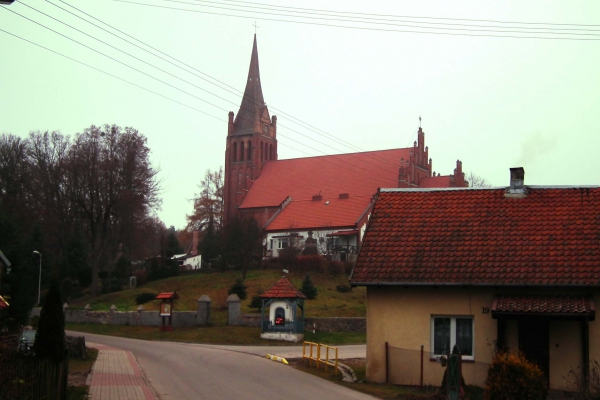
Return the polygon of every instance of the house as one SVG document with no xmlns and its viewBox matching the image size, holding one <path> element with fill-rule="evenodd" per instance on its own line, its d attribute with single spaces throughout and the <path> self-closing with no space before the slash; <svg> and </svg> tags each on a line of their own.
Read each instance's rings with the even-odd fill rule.
<svg viewBox="0 0 600 400">
<path fill-rule="evenodd" d="M 226 142 L 224 181 L 224 219 L 226 223 L 234 214 L 255 218 L 266 231 L 265 252 L 267 256 L 277 256 L 279 251 L 289 246 L 304 247 L 307 239 L 317 240 L 317 251 L 322 254 L 328 253 L 338 259 L 353 261 L 372 207 L 372 200 L 379 187 L 466 187 L 461 161 L 457 161 L 453 174 L 443 176 L 433 171 L 429 150 L 425 143 L 425 133 L 420 127 L 412 147 L 282 160 L 278 158 L 277 117 L 270 115 L 262 91 L 256 38 L 255 34 L 246 86 L 238 114 L 230 112 Z"/>
<path fill-rule="evenodd" d="M 600 325 L 595 320 L 595 298 L 600 292 L 600 187 L 569 187 L 525 186 L 523 168 L 511 169 L 511 183 L 509 187 L 483 189 L 461 188 L 431 189 L 381 189 L 377 195 L 373 212 L 350 280 L 351 286 L 367 286 L 367 379 L 376 382 L 389 381 L 396 384 L 416 384 L 418 380 L 419 362 L 418 351 L 422 345 L 425 356 L 423 374 L 424 384 L 440 385 L 444 371 L 436 361 L 456 344 L 463 355 L 463 372 L 467 384 L 483 385 L 496 347 L 510 351 L 521 350 L 527 358 L 540 366 L 549 381 L 550 388 L 567 390 L 574 371 L 581 367 L 587 372 L 592 360 L 600 360 Z M 396 359 L 404 355 L 402 363 Z"/>
</svg>

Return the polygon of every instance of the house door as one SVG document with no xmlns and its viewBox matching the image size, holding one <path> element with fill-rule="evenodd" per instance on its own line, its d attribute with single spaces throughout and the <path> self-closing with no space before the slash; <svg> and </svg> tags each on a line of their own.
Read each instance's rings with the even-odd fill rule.
<svg viewBox="0 0 600 400">
<path fill-rule="evenodd" d="M 524 318 L 519 320 L 519 347 L 525 356 L 529 361 L 538 365 L 546 377 L 547 382 L 549 379 L 549 319 L 545 318 L 540 318 L 532 317 L 530 318 Z"/>
</svg>

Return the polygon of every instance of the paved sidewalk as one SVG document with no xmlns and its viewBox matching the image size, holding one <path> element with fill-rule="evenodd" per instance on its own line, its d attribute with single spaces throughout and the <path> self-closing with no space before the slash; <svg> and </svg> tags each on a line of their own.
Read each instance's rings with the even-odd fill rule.
<svg viewBox="0 0 600 400">
<path fill-rule="evenodd" d="M 125 400 L 158 400 L 151 388 L 147 383 L 135 358 L 131 352 L 100 344 L 88 342 L 86 346 L 99 349 L 98 357 L 93 366 L 92 371 L 88 378 L 89 389 L 89 400 L 110 400 L 114 399 Z"/>
</svg>

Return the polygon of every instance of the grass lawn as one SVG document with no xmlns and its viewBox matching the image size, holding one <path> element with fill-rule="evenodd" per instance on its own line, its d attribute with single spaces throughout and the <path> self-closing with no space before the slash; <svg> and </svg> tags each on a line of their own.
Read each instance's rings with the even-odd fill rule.
<svg viewBox="0 0 600 400">
<path fill-rule="evenodd" d="M 179 276 L 148 283 L 135 289 L 100 295 L 94 298 L 87 296 L 69 302 L 69 306 L 74 309 L 80 309 L 89 303 L 92 310 L 106 311 L 114 304 L 119 311 L 135 311 L 139 305 L 135 301 L 137 294 L 144 292 L 156 293 L 177 291 L 180 298 L 175 303 L 175 310 L 190 311 L 197 310 L 197 301 L 204 293 L 212 299 L 212 314 L 215 318 L 219 318 L 219 311 L 225 313 L 227 305 L 226 300 L 228 296 L 227 291 L 242 274 L 238 271 L 199 273 Z M 354 288 L 349 292 L 343 293 L 336 290 L 337 285 L 348 283 L 348 277 L 344 275 L 334 277 L 324 274 L 310 273 L 314 285 L 318 288 L 318 294 L 316 299 L 306 301 L 306 312 L 305 317 L 366 317 L 366 291 L 364 287 Z M 254 270 L 248 272 L 246 280 L 248 298 L 242 302 L 242 312 L 249 313 L 258 311 L 248 307 L 253 295 L 262 293 L 274 284 L 282 275 L 282 271 L 266 270 Z M 286 275 L 297 288 L 301 287 L 305 274 L 297 273 L 291 273 Z M 158 310 L 160 302 L 155 300 L 144 304 L 145 310 Z M 218 320 L 212 323 L 218 324 Z"/>
<path fill-rule="evenodd" d="M 81 359 L 69 358 L 69 370 L 68 383 L 67 400 L 85 400 L 88 393 L 88 387 L 85 383 L 88 375 L 91 371 L 93 364 L 98 356 L 98 350 L 90 348 L 87 349 L 87 359 Z"/>
<path fill-rule="evenodd" d="M 260 327 L 227 326 L 217 326 L 178 328 L 171 332 L 160 332 L 158 327 L 138 326 L 126 326 L 91 324 L 80 324 L 66 323 L 67 330 L 146 340 L 159 340 L 179 342 L 217 344 L 248 345 L 291 345 L 291 342 L 267 340 L 260 339 Z M 304 340 L 333 345 L 348 344 L 360 344 L 366 342 L 366 335 L 354 333 L 332 333 L 318 332 L 314 334 L 307 332 Z"/>
</svg>

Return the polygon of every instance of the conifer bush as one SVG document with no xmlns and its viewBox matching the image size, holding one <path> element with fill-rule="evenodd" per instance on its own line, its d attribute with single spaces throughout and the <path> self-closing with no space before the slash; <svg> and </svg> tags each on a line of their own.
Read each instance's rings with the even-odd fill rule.
<svg viewBox="0 0 600 400">
<path fill-rule="evenodd" d="M 309 300 L 315 299 L 318 293 L 318 289 L 314 286 L 311 279 L 309 275 L 306 275 L 306 276 L 302 284 L 302 286 L 300 290 Z"/>
<path fill-rule="evenodd" d="M 241 278 L 236 280 L 236 282 L 232 285 L 228 291 L 228 295 L 235 294 L 233 293 L 237 294 L 240 299 L 241 300 L 245 300 L 247 297 L 247 286 L 244 284 L 242 279 Z"/>
<path fill-rule="evenodd" d="M 136 295 L 136 304 L 140 305 L 156 299 L 157 294 L 155 293 L 147 292 L 143 292 Z"/>
<path fill-rule="evenodd" d="M 484 396 L 485 400 L 545 400 L 548 395 L 548 390 L 546 378 L 540 368 L 536 365 L 528 361 L 521 353 L 517 354 L 497 353 L 494 357 L 492 364 L 489 369 L 484 392 Z"/>
<path fill-rule="evenodd" d="M 65 347 L 65 320 L 63 311 L 59 283 L 54 279 L 45 298 L 44 305 L 41 309 L 39 323 L 33 348 L 36 356 L 41 359 L 49 359 L 55 362 L 59 362 L 64 359 Z"/>
<path fill-rule="evenodd" d="M 258 310 L 259 312 L 262 308 L 262 300 L 259 295 L 254 295 L 249 305 L 250 308 L 253 308 Z"/>
</svg>

